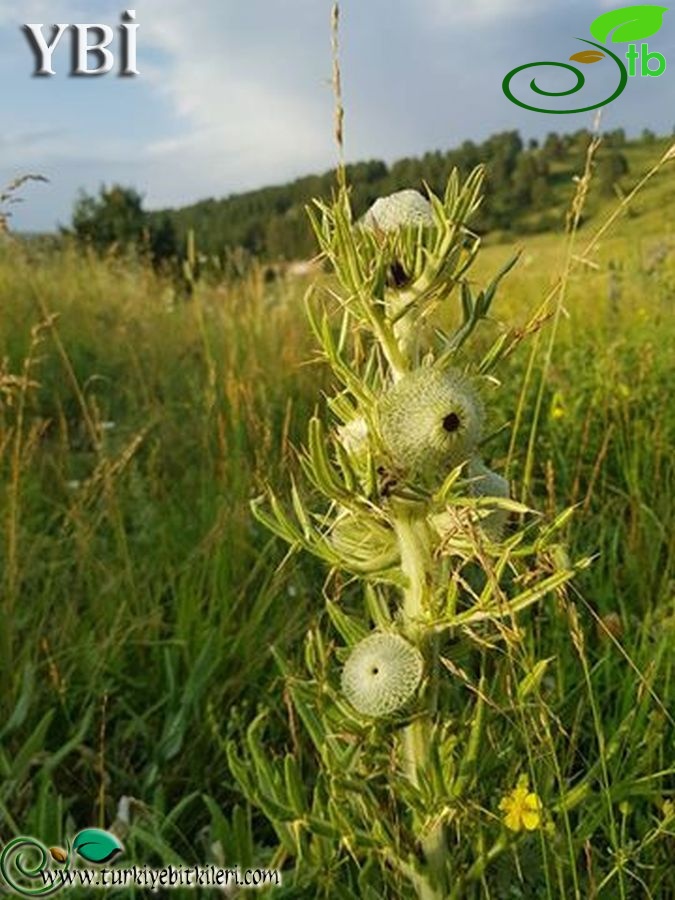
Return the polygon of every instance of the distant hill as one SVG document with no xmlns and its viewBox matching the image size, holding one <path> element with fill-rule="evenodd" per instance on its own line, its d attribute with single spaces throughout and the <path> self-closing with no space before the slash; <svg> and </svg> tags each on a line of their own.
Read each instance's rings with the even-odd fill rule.
<svg viewBox="0 0 675 900">
<path fill-rule="evenodd" d="M 442 193 L 450 170 L 456 165 L 464 175 L 480 162 L 487 166 L 487 189 L 485 202 L 474 224 L 478 232 L 502 237 L 560 229 L 573 188 L 573 177 L 582 172 L 591 135 L 586 129 L 570 134 L 550 133 L 542 143 L 532 140 L 525 145 L 517 131 L 500 133 L 479 144 L 469 141 L 454 149 L 427 153 L 423 157 L 404 158 L 390 165 L 375 159 L 347 167 L 355 213 L 360 214 L 378 197 L 406 187 L 424 189 L 425 183 L 435 192 Z M 217 199 L 207 199 L 183 208 L 154 211 L 149 217 L 156 227 L 170 223 L 181 246 L 192 229 L 200 252 L 218 256 L 239 247 L 269 262 L 310 257 L 316 248 L 304 207 L 316 197 L 328 198 L 335 184 L 335 170 L 319 175 L 306 176 L 293 182 Z M 586 214 L 592 214 L 604 196 L 611 196 L 631 183 L 633 172 L 640 173 L 633 163 L 660 139 L 646 131 L 640 139 L 628 141 L 622 129 L 606 133 L 596 159 L 596 172 Z"/>
</svg>

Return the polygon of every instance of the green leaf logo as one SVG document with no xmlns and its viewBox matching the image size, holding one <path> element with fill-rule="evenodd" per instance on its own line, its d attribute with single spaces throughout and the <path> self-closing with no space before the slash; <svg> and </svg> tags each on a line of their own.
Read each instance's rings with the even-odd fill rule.
<svg viewBox="0 0 675 900">
<path fill-rule="evenodd" d="M 115 855 L 123 850 L 123 846 L 115 836 L 106 831 L 100 829 L 90 828 L 79 832 L 73 842 L 73 848 L 85 861 L 96 863 L 104 863 L 108 861 Z"/>
<path fill-rule="evenodd" d="M 590 32 L 596 40 L 606 42 L 612 32 L 611 40 L 613 43 L 644 40 L 658 32 L 662 24 L 663 14 L 669 8 L 653 5 L 634 5 L 606 12 L 595 19 L 590 26 Z"/>
</svg>

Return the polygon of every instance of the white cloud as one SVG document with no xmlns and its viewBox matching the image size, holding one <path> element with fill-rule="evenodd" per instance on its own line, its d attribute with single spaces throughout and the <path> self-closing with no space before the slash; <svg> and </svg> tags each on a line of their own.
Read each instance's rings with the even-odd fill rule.
<svg viewBox="0 0 675 900">
<path fill-rule="evenodd" d="M 166 0 L 159 10 L 143 0 L 138 0 L 139 47 L 153 52 L 153 64 L 143 66 L 142 75 L 170 108 L 176 129 L 175 133 L 148 141 L 147 153 L 157 166 L 148 195 L 149 203 L 178 202 L 189 196 L 220 193 L 299 175 L 326 165 L 332 160 L 331 93 L 325 81 L 331 70 L 327 39 L 325 53 L 314 51 L 309 36 L 312 20 L 309 0 L 293 0 L 295 21 L 303 24 L 306 41 L 281 8 L 273 12 L 260 0 L 249 1 L 245 15 L 229 0 L 204 0 L 188 15 L 184 0 Z M 255 21 L 259 23 L 258 33 L 247 33 Z"/>
<path fill-rule="evenodd" d="M 542 6 L 534 0 L 471 0 L 467 2 L 458 3 L 451 0 L 421 0 L 418 5 L 422 9 L 426 6 L 430 15 L 434 17 L 437 24 L 450 25 L 459 22 L 465 24 L 469 21 L 476 21 L 482 24 L 507 18 L 520 18 Z"/>
<path fill-rule="evenodd" d="M 87 5 L 83 3 L 76 3 L 71 0 L 62 0 L 55 2 L 48 0 L 25 0 L 20 5 L 12 0 L 0 0 L 0 26 L 13 24 L 40 23 L 47 25 L 57 22 L 70 23 L 77 21 L 84 21 L 93 14 L 90 5 L 87 13 Z"/>
</svg>

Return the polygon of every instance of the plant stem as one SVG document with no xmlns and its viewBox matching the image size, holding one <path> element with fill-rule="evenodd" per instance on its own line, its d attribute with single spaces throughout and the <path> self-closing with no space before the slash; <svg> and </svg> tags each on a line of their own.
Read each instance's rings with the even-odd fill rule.
<svg viewBox="0 0 675 900">
<path fill-rule="evenodd" d="M 489 863 L 502 854 L 508 847 L 508 843 L 506 838 L 502 835 L 487 852 L 482 854 L 473 864 L 465 876 L 458 878 L 453 887 L 452 891 L 448 896 L 448 900 L 458 900 L 464 893 L 467 884 L 479 880 L 483 875 Z"/>
<path fill-rule="evenodd" d="M 431 596 L 432 572 L 432 563 L 428 525 L 420 504 L 412 504 L 397 501 L 393 524 L 398 539 L 402 571 L 408 582 L 404 591 L 402 614 L 405 630 L 411 639 L 419 642 L 424 632 L 424 617 L 429 611 Z"/>
<path fill-rule="evenodd" d="M 423 506 L 399 503 L 396 507 L 393 522 L 399 545 L 402 571 L 407 580 L 403 598 L 402 613 L 403 628 L 408 637 L 419 645 L 425 638 L 424 617 L 429 613 L 432 599 L 432 561 L 429 530 Z M 419 773 L 425 770 L 429 763 L 429 752 L 433 738 L 433 714 L 437 692 L 430 690 L 427 708 L 404 729 L 402 736 L 403 766 L 408 778 L 414 786 L 419 786 Z M 421 900 L 435 900 L 444 896 L 446 847 L 443 825 L 439 823 L 423 834 L 418 835 L 429 870 L 430 878 L 416 883 L 416 890 Z M 437 641 L 432 641 L 430 647 L 432 653 L 437 657 Z M 431 673 L 437 672 L 437 658 L 431 661 Z M 418 831 L 422 831 L 425 823 L 418 822 Z"/>
</svg>

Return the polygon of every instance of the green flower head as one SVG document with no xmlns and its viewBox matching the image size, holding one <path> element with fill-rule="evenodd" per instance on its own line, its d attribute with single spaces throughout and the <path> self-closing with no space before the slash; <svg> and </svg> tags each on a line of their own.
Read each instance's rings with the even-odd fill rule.
<svg viewBox="0 0 675 900">
<path fill-rule="evenodd" d="M 346 661 L 342 675 L 342 691 L 356 710 L 368 716 L 379 717 L 387 716 L 404 706 L 414 695 L 421 680 L 423 669 L 423 658 L 419 650 L 400 635 L 377 632 L 358 643 Z"/>
<path fill-rule="evenodd" d="M 421 368 L 405 376 L 380 398 L 378 406 L 378 424 L 384 447 L 396 466 L 408 473 L 441 482 L 451 468 L 459 465 L 473 455 L 482 433 L 484 414 L 480 398 L 468 379 L 460 372 Z"/>
</svg>

